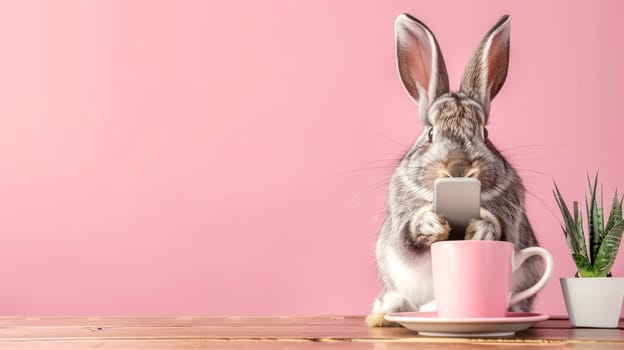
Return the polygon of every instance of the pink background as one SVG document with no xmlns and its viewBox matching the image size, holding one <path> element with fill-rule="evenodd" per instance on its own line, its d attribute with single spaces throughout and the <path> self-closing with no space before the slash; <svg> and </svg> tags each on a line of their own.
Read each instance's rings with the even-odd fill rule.
<svg viewBox="0 0 624 350">
<path fill-rule="evenodd" d="M 383 214 L 387 179 L 396 161 L 421 130 L 417 110 L 401 86 L 395 69 L 393 23 L 399 13 L 408 12 L 428 23 L 441 43 L 454 88 L 472 50 L 502 14 L 512 14 L 512 54 L 508 81 L 492 105 L 490 136 L 520 171 L 529 190 L 527 210 L 542 245 L 555 254 L 555 277 L 572 276 L 575 271 L 565 245 L 551 191 L 554 177 L 567 197 L 581 199 L 585 188 L 585 173 L 600 169 L 608 194 L 616 186 L 624 188 L 623 146 L 624 108 L 621 85 L 624 78 L 623 2 L 617 1 L 304 1 L 15 1 L 0 4 L 0 262 L 0 315 L 119 315 L 188 314 L 192 315 L 366 313 L 379 288 L 372 249 Z M 565 313 L 558 281 L 554 278 L 540 296 L 535 310 L 555 314 Z M 614 272 L 624 276 L 624 258 L 621 253 Z"/>
</svg>

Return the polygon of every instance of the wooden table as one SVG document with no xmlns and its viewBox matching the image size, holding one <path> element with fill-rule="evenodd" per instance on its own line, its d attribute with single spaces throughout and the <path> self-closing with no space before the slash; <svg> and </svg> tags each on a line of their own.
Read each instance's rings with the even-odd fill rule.
<svg viewBox="0 0 624 350">
<path fill-rule="evenodd" d="M 618 329 L 598 329 L 572 328 L 566 318 L 556 318 L 536 324 L 533 328 L 520 332 L 514 338 L 437 338 L 421 337 L 405 328 L 366 328 L 362 316 L 310 316 L 306 317 L 41 317 L 0 317 L 0 349 L 203 349 L 335 349 L 460 349 L 508 350 L 533 349 L 624 349 L 624 320 Z"/>
</svg>

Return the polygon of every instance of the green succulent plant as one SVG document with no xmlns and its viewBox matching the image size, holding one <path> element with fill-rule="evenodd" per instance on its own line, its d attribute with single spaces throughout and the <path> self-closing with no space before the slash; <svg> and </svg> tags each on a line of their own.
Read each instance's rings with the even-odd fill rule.
<svg viewBox="0 0 624 350">
<path fill-rule="evenodd" d="M 622 209 L 624 198 L 618 199 L 617 189 L 612 200 L 611 210 L 605 226 L 602 195 L 602 187 L 599 203 L 597 199 L 597 191 L 598 175 L 596 175 L 593 185 L 588 175 L 587 179 L 589 188 L 589 202 L 586 194 L 585 203 L 588 224 L 587 228 L 589 237 L 588 241 L 589 247 L 588 253 L 583 224 L 582 213 L 577 201 L 573 201 L 573 215 L 569 210 L 556 184 L 553 193 L 561 212 L 563 219 L 562 229 L 565 235 L 567 244 L 571 252 L 580 277 L 604 277 L 608 275 L 616 258 L 624 229 L 624 223 Z"/>
</svg>

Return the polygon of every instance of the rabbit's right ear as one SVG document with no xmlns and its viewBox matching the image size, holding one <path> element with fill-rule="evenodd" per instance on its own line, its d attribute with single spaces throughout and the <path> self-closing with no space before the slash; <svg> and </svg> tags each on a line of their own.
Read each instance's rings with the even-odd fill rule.
<svg viewBox="0 0 624 350">
<path fill-rule="evenodd" d="M 510 41 L 510 17 L 505 14 L 487 34 L 475 51 L 471 60 L 466 67 L 464 73 L 459 89 L 481 103 L 486 112 L 486 119 L 489 109 L 491 100 L 496 96 L 506 79 L 509 63 Z"/>
<path fill-rule="evenodd" d="M 401 79 L 406 90 L 419 105 L 419 112 L 421 120 L 428 125 L 432 123 L 428 119 L 427 112 L 431 104 L 435 99 L 449 90 L 448 76 L 444 60 L 436 40 L 431 31 L 421 22 L 407 14 L 400 14 L 395 21 L 395 30 L 398 68 Z"/>
</svg>

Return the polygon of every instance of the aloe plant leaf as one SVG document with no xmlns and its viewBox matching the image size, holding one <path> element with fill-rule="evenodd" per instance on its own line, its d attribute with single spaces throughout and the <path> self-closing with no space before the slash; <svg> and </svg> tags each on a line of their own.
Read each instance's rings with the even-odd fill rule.
<svg viewBox="0 0 624 350">
<path fill-rule="evenodd" d="M 606 234 L 599 249 L 594 266 L 594 271 L 601 276 L 605 276 L 609 273 L 617 255 L 624 230 L 624 220 L 616 221 L 611 228 Z"/>
<path fill-rule="evenodd" d="M 598 174 L 596 174 L 593 185 L 588 174 L 587 178 L 590 195 L 589 207 L 587 213 L 588 220 L 589 252 L 590 262 L 594 263 L 600 244 L 600 240 L 604 230 L 602 225 L 599 212 L 603 211 L 597 203 L 596 198 Z"/>
<path fill-rule="evenodd" d="M 563 231 L 566 241 L 566 243 L 571 252 L 575 252 L 579 249 L 578 248 L 574 239 L 572 236 L 573 235 L 568 234 L 564 226 L 562 225 L 561 224 L 562 233 Z"/>
<path fill-rule="evenodd" d="M 585 239 L 583 231 L 583 223 L 582 214 L 580 211 L 578 202 L 574 201 L 573 204 L 574 217 L 574 221 L 570 223 L 575 225 L 574 231 L 572 229 L 572 234 L 576 243 L 578 247 L 578 253 L 587 256 L 586 250 Z"/>
<path fill-rule="evenodd" d="M 572 217 L 563 197 L 555 182 L 555 189 L 553 193 L 558 206 L 562 214 L 564 225 L 561 226 L 566 237 L 566 241 L 573 253 L 587 257 L 587 251 L 584 238 L 582 224 L 582 219 L 578 222 Z M 575 202 L 575 217 L 580 217 L 578 210 L 578 203 Z"/>
<path fill-rule="evenodd" d="M 578 271 L 580 277 L 593 277 L 595 276 L 593 267 L 592 266 L 587 257 L 587 256 L 582 255 L 573 253 L 572 256 Z"/>
<path fill-rule="evenodd" d="M 597 204 L 594 211 L 593 215 L 594 227 L 594 231 L 592 237 L 592 241 L 591 248 L 592 246 L 591 261 L 594 264 L 596 259 L 597 254 L 602 242 L 603 237 L 605 236 L 604 227 L 604 223 L 603 208 Z"/>
<path fill-rule="evenodd" d="M 575 226 L 565 202 L 561 198 L 561 202 L 557 202 L 562 214 L 564 221 L 565 227 L 563 231 L 566 236 L 566 238 L 572 251 L 579 254 L 586 255 L 585 249 L 582 249 L 580 243 L 578 239 L 577 226 Z"/>
<path fill-rule="evenodd" d="M 569 243 L 569 246 L 573 252 L 577 253 L 579 250 L 578 242 L 576 241 L 576 237 L 573 232 L 575 228 L 571 226 L 571 219 L 569 211 L 555 183 L 555 188 L 556 192 L 552 191 L 558 206 L 562 214 L 564 225 L 562 225 L 562 229 L 564 234 L 566 238 Z"/>
<path fill-rule="evenodd" d="M 622 203 L 618 198 L 618 193 L 616 188 L 615 194 L 613 199 L 610 213 L 607 222 L 605 229 L 605 234 L 610 231 L 610 230 L 616 222 L 623 219 L 622 216 Z"/>
<path fill-rule="evenodd" d="M 583 230 L 583 221 L 581 213 L 580 212 L 578 216 L 578 220 L 576 223 L 577 226 L 575 231 L 576 239 L 575 239 L 578 243 L 581 254 L 587 256 L 587 251 L 585 243 L 585 238 Z"/>
</svg>

